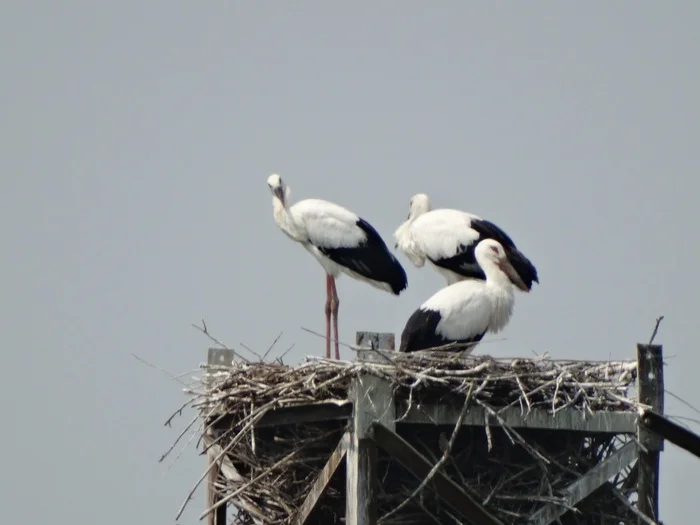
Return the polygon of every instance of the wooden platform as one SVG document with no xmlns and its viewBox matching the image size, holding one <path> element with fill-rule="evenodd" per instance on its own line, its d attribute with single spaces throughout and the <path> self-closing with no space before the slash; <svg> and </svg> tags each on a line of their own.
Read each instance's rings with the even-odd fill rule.
<svg viewBox="0 0 700 525">
<path fill-rule="evenodd" d="M 559 503 L 541 504 L 528 518 L 527 524 L 546 525 L 555 522 L 605 486 L 623 499 L 627 498 L 619 489 L 610 487 L 608 480 L 634 465 L 638 473 L 635 487 L 640 504 L 629 507 L 640 523 L 652 524 L 658 521 L 658 453 L 663 447 L 662 439 L 639 425 L 637 408 L 631 406 L 623 410 L 587 412 L 576 408 L 564 408 L 553 413 L 549 409 L 514 406 L 495 411 L 487 405 L 462 406 L 452 403 L 427 403 L 415 402 L 395 395 L 389 382 L 369 374 L 354 378 L 348 399 L 271 409 L 252 425 L 261 432 L 295 425 L 299 426 L 335 422 L 346 428 L 316 478 L 303 502 L 290 518 L 289 524 L 305 525 L 320 506 L 330 481 L 342 467 L 345 471 L 345 505 L 344 522 L 348 525 L 375 525 L 378 519 L 377 500 L 379 489 L 378 459 L 380 454 L 390 458 L 421 482 L 430 478 L 424 489 L 436 491 L 451 515 L 465 523 L 477 525 L 501 525 L 505 524 L 477 494 L 435 468 L 436 460 L 428 458 L 403 437 L 407 428 L 416 428 L 415 432 L 430 432 L 444 427 L 448 436 L 454 427 L 488 429 L 515 429 L 525 432 L 560 432 L 570 440 L 620 437 L 620 444 L 589 470 L 564 488 Z M 639 401 L 659 414 L 663 412 L 663 375 L 661 346 L 638 345 L 638 383 Z M 394 350 L 394 335 L 359 332 L 356 361 L 372 363 L 382 359 L 380 351 Z M 230 495 L 218 495 L 215 481 L 219 475 L 229 482 L 243 484 L 234 465 L 226 464 L 222 454 L 209 454 L 218 464 L 211 483 L 211 508 L 222 497 L 232 499 Z M 208 362 L 215 364 L 232 362 L 233 352 L 211 349 Z M 226 504 L 209 513 L 210 525 L 224 525 Z M 216 414 L 217 425 L 227 429 L 232 415 Z M 446 439 L 442 442 L 444 462 L 449 459 L 452 442 Z"/>
</svg>

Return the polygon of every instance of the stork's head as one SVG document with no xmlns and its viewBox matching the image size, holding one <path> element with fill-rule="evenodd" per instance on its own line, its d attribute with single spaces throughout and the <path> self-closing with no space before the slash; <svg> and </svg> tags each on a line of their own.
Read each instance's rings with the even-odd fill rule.
<svg viewBox="0 0 700 525">
<path fill-rule="evenodd" d="M 410 199 L 408 220 L 414 219 L 421 215 L 430 211 L 431 207 L 429 197 L 425 194 L 416 194 Z"/>
<path fill-rule="evenodd" d="M 475 249 L 475 257 L 477 261 L 489 280 L 490 274 L 495 277 L 493 270 L 497 269 L 508 277 L 511 282 L 520 289 L 527 292 L 528 290 L 524 283 L 510 262 L 502 245 L 497 241 L 493 239 L 485 239 L 479 243 Z"/>
<path fill-rule="evenodd" d="M 280 175 L 276 174 L 272 174 L 267 178 L 267 183 L 274 197 L 277 197 L 281 202 L 284 205 L 288 194 L 287 187 L 281 179 Z"/>
</svg>

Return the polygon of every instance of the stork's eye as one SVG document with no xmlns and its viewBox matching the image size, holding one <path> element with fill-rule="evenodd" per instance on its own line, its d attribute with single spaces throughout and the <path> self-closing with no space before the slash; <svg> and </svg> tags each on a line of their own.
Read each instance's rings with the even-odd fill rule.
<svg viewBox="0 0 700 525">
<path fill-rule="evenodd" d="M 499 254 L 499 251 L 497 247 L 495 246 L 491 246 L 491 249 L 494 253 Z"/>
</svg>

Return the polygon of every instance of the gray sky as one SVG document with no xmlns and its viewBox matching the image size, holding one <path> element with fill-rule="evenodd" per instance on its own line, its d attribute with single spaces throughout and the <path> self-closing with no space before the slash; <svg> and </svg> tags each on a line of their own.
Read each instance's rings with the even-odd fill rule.
<svg viewBox="0 0 700 525">
<path fill-rule="evenodd" d="M 165 429 L 162 422 L 185 400 L 180 385 L 132 358 L 132 352 L 173 372 L 192 370 L 204 359 L 208 341 L 188 325 L 204 317 L 219 339 L 264 350 L 281 330 L 280 351 L 296 342 L 290 361 L 323 352 L 323 342 L 300 327 L 323 331 L 324 277 L 319 265 L 275 227 L 266 176 L 278 171 L 291 186 L 293 198 L 320 197 L 343 204 L 372 223 L 387 241 L 407 213 L 410 195 L 427 191 L 436 206 L 458 208 L 482 215 L 503 227 L 537 266 L 542 282 L 530 295 L 519 294 L 505 341 L 483 344 L 477 351 L 502 356 L 548 352 L 555 358 L 634 359 L 636 342 L 648 340 L 656 316 L 666 315 L 658 340 L 665 345 L 667 389 L 700 406 L 697 384 L 700 285 L 696 277 L 700 148 L 699 3 L 690 1 L 646 3 L 507 3 L 446 1 L 432 4 L 404 1 L 334 3 L 127 1 L 108 3 L 67 0 L 63 2 L 5 2 L 0 9 L 0 149 L 0 230 L 4 255 L 0 260 L 0 343 L 3 347 L 5 418 L 0 440 L 0 522 L 25 523 L 29 516 L 50 516 L 53 524 L 169 523 L 205 465 L 190 447 L 172 469 L 156 462 L 183 428 Z M 411 312 L 444 282 L 434 271 L 414 269 L 402 256 L 410 288 L 398 298 L 345 278 L 339 280 L 341 338 L 351 343 L 355 330 L 400 331 Z M 661 513 L 669 523 L 689 523 L 696 514 L 694 499 L 700 479 L 700 461 L 668 444 L 662 458 Z M 200 491 L 182 521 L 194 524 L 205 503 Z M 691 410 L 667 397 L 668 413 L 693 417 Z"/>
</svg>

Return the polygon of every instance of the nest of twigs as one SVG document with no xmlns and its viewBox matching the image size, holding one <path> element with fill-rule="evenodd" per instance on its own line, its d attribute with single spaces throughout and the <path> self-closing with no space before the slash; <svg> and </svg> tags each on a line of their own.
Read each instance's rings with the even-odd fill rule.
<svg viewBox="0 0 700 525">
<path fill-rule="evenodd" d="M 313 483 L 345 431 L 348 422 L 339 420 L 258 428 L 255 423 L 274 409 L 322 403 L 347 404 L 352 380 L 365 373 L 391 382 L 397 407 L 396 432 L 435 464 L 443 457 L 441 469 L 470 492 L 504 523 L 521 523 L 544 504 L 566 505 L 563 489 L 624 444 L 623 436 L 590 435 L 580 432 L 512 429 L 506 425 L 491 427 L 412 425 L 402 423 L 402 411 L 422 403 L 447 403 L 456 407 L 481 406 L 496 420 L 501 410 L 518 406 L 524 413 L 537 408 L 553 413 L 569 409 L 585 413 L 637 410 L 628 390 L 636 377 L 636 362 L 555 361 L 544 358 L 495 359 L 488 356 L 463 357 L 434 353 L 394 354 L 377 362 L 350 362 L 311 358 L 296 367 L 272 363 L 237 363 L 231 368 L 205 366 L 201 388 L 189 391 L 192 405 L 198 409 L 203 422 L 204 449 L 222 465 L 217 485 L 225 503 L 236 508 L 236 524 L 290 525 Z M 377 505 L 381 524 L 460 523 L 428 485 L 414 495 L 421 483 L 388 456 L 380 453 L 381 494 Z M 628 500 L 634 496 L 634 483 L 625 483 L 626 471 L 559 519 L 562 524 L 626 524 L 636 520 Z M 344 522 L 344 476 L 341 467 L 328 486 L 323 502 L 308 521 L 319 524 Z M 449 441 L 449 455 L 443 454 Z"/>
</svg>

